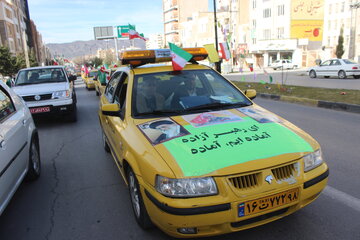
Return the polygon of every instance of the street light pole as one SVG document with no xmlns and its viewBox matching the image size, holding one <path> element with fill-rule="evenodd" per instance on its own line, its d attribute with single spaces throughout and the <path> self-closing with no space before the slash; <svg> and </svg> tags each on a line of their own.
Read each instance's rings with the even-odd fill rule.
<svg viewBox="0 0 360 240">
<path fill-rule="evenodd" d="M 214 10 L 214 16 L 215 38 L 215 42 L 216 50 L 218 53 L 218 42 L 217 25 L 216 8 L 216 0 L 213 0 Z M 221 61 L 215 63 L 216 69 L 220 74 L 221 72 Z"/>
<path fill-rule="evenodd" d="M 350 33 L 350 38 L 349 55 L 349 59 L 354 59 L 356 51 L 355 52 L 356 46 L 356 33 L 357 15 L 357 9 L 360 8 L 360 2 L 356 2 L 356 3 L 350 5 L 351 13 L 351 19 L 350 24 L 351 22 Z M 355 7 L 355 23 L 354 25 L 352 24 L 353 20 L 353 12 L 352 12 Z"/>
</svg>

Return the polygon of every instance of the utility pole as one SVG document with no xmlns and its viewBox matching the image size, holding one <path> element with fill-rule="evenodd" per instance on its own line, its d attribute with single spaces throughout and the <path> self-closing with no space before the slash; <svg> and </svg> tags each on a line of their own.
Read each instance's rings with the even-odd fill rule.
<svg viewBox="0 0 360 240">
<path fill-rule="evenodd" d="M 215 35 L 215 40 L 216 50 L 218 53 L 218 42 L 217 25 L 216 8 L 216 0 L 213 0 L 214 10 L 214 19 Z M 216 69 L 220 74 L 221 72 L 221 61 L 215 63 Z"/>
<path fill-rule="evenodd" d="M 350 5 L 351 13 L 351 19 L 350 24 L 351 22 L 350 33 L 350 38 L 349 49 L 349 53 L 348 58 L 350 59 L 354 59 L 356 52 L 356 35 L 357 13 L 357 9 L 360 8 L 360 2 L 356 2 L 356 3 Z M 355 7 L 355 22 L 354 26 L 352 23 L 353 21 L 353 10 Z"/>
</svg>

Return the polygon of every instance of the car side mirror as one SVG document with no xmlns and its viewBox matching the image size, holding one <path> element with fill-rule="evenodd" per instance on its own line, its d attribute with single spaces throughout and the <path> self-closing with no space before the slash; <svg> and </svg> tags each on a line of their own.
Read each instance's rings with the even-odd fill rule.
<svg viewBox="0 0 360 240">
<path fill-rule="evenodd" d="M 251 99 L 251 100 L 256 98 L 256 90 L 254 89 L 246 89 L 248 90 L 244 90 L 246 91 L 244 92 L 246 96 L 250 99 Z"/>
<path fill-rule="evenodd" d="M 69 77 L 70 82 L 71 81 L 74 81 L 78 78 L 76 76 L 72 75 L 70 76 Z"/>
<path fill-rule="evenodd" d="M 110 116 L 120 116 L 120 108 L 118 104 L 104 104 L 103 106 L 102 104 L 101 110 L 103 115 Z"/>
</svg>

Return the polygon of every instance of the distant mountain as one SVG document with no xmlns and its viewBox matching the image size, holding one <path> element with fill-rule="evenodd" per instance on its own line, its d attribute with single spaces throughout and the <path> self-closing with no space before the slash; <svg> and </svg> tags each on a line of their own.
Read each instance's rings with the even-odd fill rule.
<svg viewBox="0 0 360 240">
<path fill-rule="evenodd" d="M 95 54 L 98 49 L 115 48 L 115 40 L 90 40 L 88 41 L 78 41 L 67 43 L 51 43 L 46 45 L 50 50 L 53 56 L 56 55 L 64 56 L 66 58 L 72 59 L 72 58 L 86 55 Z M 118 50 L 120 50 L 131 46 L 130 40 L 118 40 Z M 138 48 L 145 49 L 146 47 L 145 42 L 140 39 L 134 39 L 134 46 Z"/>
</svg>

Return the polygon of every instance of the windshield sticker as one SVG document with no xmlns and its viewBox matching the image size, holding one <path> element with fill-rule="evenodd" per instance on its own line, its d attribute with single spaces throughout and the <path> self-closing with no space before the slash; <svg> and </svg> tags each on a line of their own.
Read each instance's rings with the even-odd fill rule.
<svg viewBox="0 0 360 240">
<path fill-rule="evenodd" d="M 302 153 L 314 151 L 309 143 L 292 131 L 278 123 L 270 122 L 266 124 L 262 124 L 249 117 L 244 117 L 244 121 L 208 126 L 201 128 L 197 128 L 191 125 L 184 126 L 191 134 L 164 143 L 164 145 L 176 160 L 183 172 L 184 176 L 198 176 L 210 173 L 219 169 L 230 166 L 250 161 L 272 157 L 288 153 Z"/>
<path fill-rule="evenodd" d="M 186 129 L 171 119 L 169 118 L 163 118 L 163 119 L 152 121 L 142 124 L 138 125 L 139 128 L 149 141 L 154 145 L 168 141 L 172 139 L 190 134 Z"/>
<path fill-rule="evenodd" d="M 201 127 L 213 125 L 217 124 L 221 124 L 229 122 L 234 122 L 243 121 L 244 119 L 228 111 L 219 111 L 215 112 L 211 112 L 198 114 L 195 114 L 183 116 L 183 119 L 191 124 L 192 126 L 197 127 Z"/>
<path fill-rule="evenodd" d="M 272 113 L 262 109 L 260 108 L 248 107 L 246 108 L 238 108 L 237 110 L 246 115 L 252 118 L 258 122 L 261 123 L 272 123 L 270 122 L 282 123 L 283 121 L 281 120 Z"/>
</svg>

